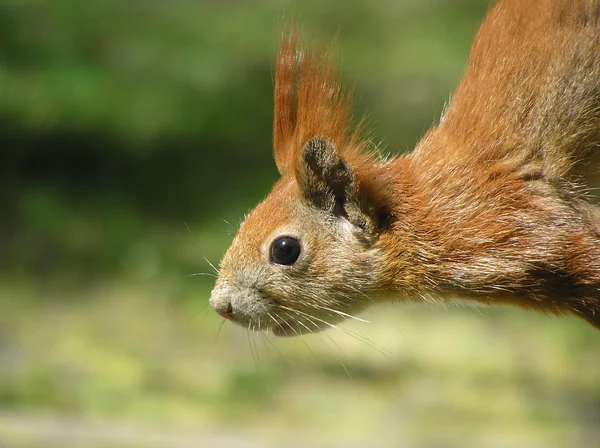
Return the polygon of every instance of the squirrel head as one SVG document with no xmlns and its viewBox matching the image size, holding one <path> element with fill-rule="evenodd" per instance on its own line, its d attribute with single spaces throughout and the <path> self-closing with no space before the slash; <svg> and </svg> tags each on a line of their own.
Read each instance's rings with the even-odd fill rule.
<svg viewBox="0 0 600 448">
<path fill-rule="evenodd" d="M 383 262 L 377 242 L 381 232 L 389 223 L 389 213 L 378 196 L 384 176 L 379 165 L 364 150 L 367 142 L 359 137 L 359 129 L 351 130 L 351 94 L 339 84 L 337 71 L 332 64 L 332 53 L 297 49 L 296 34 L 284 36 L 277 60 L 275 83 L 274 156 L 281 177 L 267 198 L 246 217 L 221 263 L 219 276 L 210 298 L 211 307 L 221 315 L 251 329 L 271 330 L 276 335 L 293 335 L 322 330 L 358 312 L 370 303 L 372 294 L 380 288 Z"/>
</svg>

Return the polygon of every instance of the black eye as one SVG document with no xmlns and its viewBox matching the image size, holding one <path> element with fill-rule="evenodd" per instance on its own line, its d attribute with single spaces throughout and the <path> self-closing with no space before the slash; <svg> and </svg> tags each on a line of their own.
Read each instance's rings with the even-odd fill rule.
<svg viewBox="0 0 600 448">
<path fill-rule="evenodd" d="M 272 243 L 270 251 L 271 259 L 274 263 L 282 265 L 291 265 L 295 263 L 299 257 L 301 252 L 301 244 L 296 238 L 284 236 L 276 239 Z"/>
</svg>

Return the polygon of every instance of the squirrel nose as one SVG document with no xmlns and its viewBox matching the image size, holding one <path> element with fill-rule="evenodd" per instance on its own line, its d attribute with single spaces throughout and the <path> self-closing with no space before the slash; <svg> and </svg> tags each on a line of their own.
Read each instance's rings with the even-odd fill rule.
<svg viewBox="0 0 600 448">
<path fill-rule="evenodd" d="M 225 300 L 220 300 L 216 303 L 211 303 L 213 310 L 222 317 L 226 319 L 231 319 L 233 312 L 231 301 L 227 299 L 223 299 Z"/>
</svg>

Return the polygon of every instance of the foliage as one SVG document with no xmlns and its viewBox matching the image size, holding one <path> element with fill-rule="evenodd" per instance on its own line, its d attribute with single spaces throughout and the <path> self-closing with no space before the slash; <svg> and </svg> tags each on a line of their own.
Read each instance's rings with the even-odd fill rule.
<svg viewBox="0 0 600 448">
<path fill-rule="evenodd" d="M 408 151 L 440 112 L 463 69 L 472 36 L 488 5 L 488 0 L 319 1 L 165 0 L 6 0 L 0 3 L 0 173 L 4 188 L 0 190 L 0 444 L 8 440 L 9 446 L 49 446 L 47 426 L 27 424 L 22 432 L 14 422 L 42 414 L 83 419 L 201 428 L 202 438 L 216 427 L 229 436 L 261 428 L 278 436 L 252 433 L 257 440 L 311 446 L 315 440 L 333 446 L 545 446 L 586 446 L 587 440 L 597 440 L 599 346 L 594 331 L 575 319 L 558 321 L 521 312 L 501 310 L 480 315 L 472 311 L 399 308 L 376 312 L 366 329 L 367 345 L 348 335 L 327 333 L 292 341 L 265 340 L 220 324 L 205 308 L 210 282 L 210 267 L 217 263 L 244 212 L 266 194 L 277 175 L 271 156 L 272 64 L 281 30 L 296 22 L 307 39 L 335 41 L 346 81 L 356 90 L 356 116 L 367 114 L 375 142 L 386 152 Z M 89 438 L 72 444 L 91 447 Z M 372 344 L 384 345 L 385 356 Z"/>
</svg>

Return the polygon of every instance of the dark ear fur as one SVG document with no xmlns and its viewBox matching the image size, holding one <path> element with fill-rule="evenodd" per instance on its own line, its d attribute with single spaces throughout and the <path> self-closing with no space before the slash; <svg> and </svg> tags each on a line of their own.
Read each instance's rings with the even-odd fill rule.
<svg viewBox="0 0 600 448">
<path fill-rule="evenodd" d="M 365 203 L 365 198 L 361 197 L 360 187 L 355 174 L 350 166 L 340 156 L 333 142 L 321 137 L 314 137 L 305 143 L 302 148 L 300 165 L 299 182 L 302 190 L 306 198 L 315 206 L 339 217 L 343 217 L 357 227 L 369 233 L 375 231 L 375 224 L 366 211 L 369 207 Z"/>
</svg>

